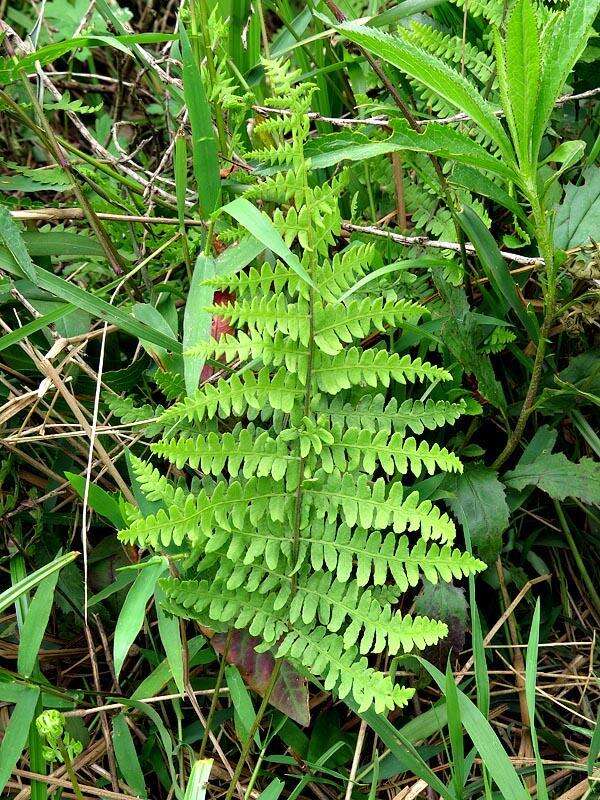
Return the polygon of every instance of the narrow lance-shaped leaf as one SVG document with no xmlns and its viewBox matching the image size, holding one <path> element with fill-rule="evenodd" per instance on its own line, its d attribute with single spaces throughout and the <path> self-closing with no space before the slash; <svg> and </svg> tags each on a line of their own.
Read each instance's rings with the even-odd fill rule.
<svg viewBox="0 0 600 800">
<path fill-rule="evenodd" d="M 114 639 L 114 664 L 115 672 L 118 678 L 128 652 L 143 624 L 145 613 L 146 605 L 154 591 L 156 583 L 159 577 L 166 568 L 164 560 L 160 559 L 159 561 L 148 565 L 141 570 L 129 592 L 122 607 L 116 625 Z"/>
<path fill-rule="evenodd" d="M 532 160 L 536 161 L 543 136 L 556 101 L 573 67 L 583 52 L 592 31 L 592 24 L 600 8 L 600 0 L 572 0 L 565 12 L 557 12 L 556 21 L 552 21 L 547 28 L 547 32 L 542 39 L 540 49 L 543 54 L 543 61 L 541 69 L 540 89 L 538 95 L 532 134 Z"/>
<path fill-rule="evenodd" d="M 217 142 L 214 134 L 210 104 L 207 99 L 201 72 L 197 64 L 184 26 L 180 22 L 180 36 L 183 64 L 184 95 L 189 114 L 192 133 L 193 166 L 198 194 L 200 211 L 203 218 L 207 218 L 217 207 L 220 190 L 220 177 Z"/>
<path fill-rule="evenodd" d="M 48 576 L 59 570 L 75 559 L 80 554 L 74 551 L 54 559 L 53 561 L 28 575 L 22 580 L 4 591 L 0 595 L 0 613 L 15 602 L 22 595 L 30 591 Z"/>
<path fill-rule="evenodd" d="M 492 107 L 465 78 L 438 58 L 398 38 L 374 29 L 352 24 L 344 24 L 338 28 L 348 39 L 388 62 L 420 82 L 452 105 L 459 111 L 465 112 L 498 146 L 505 160 L 510 164 L 514 163 L 514 154 L 508 138 Z"/>
<path fill-rule="evenodd" d="M 310 285 L 314 285 L 308 274 L 300 262 L 299 258 L 288 247 L 278 231 L 267 215 L 260 211 L 251 203 L 246 198 L 240 197 L 224 206 L 222 210 L 226 212 L 233 217 L 259 241 L 283 260 L 304 280 Z"/>
<path fill-rule="evenodd" d="M 30 727 L 33 720 L 40 691 L 38 687 L 26 687 L 21 693 L 5 730 L 0 748 L 0 793 L 3 791 L 20 756 L 27 741 Z"/>
<path fill-rule="evenodd" d="M 127 783 L 141 799 L 147 797 L 145 781 L 133 739 L 126 721 L 125 713 L 121 713 L 112 718 L 112 741 L 117 764 L 122 775 Z"/>
<path fill-rule="evenodd" d="M 36 272 L 35 267 L 28 252 L 18 227 L 12 218 L 6 206 L 0 205 L 0 241 L 7 249 L 11 254 L 18 266 L 29 280 L 36 283 Z"/>
<path fill-rule="evenodd" d="M 196 261 L 185 308 L 183 324 L 184 373 L 185 385 L 188 396 L 192 395 L 197 389 L 201 372 L 206 358 L 200 355 L 190 355 L 188 351 L 200 344 L 209 340 L 211 333 L 212 314 L 205 309 L 213 303 L 214 287 L 208 285 L 204 282 L 213 276 L 215 271 L 215 261 L 210 257 L 200 253 Z"/>
<path fill-rule="evenodd" d="M 518 141 L 516 145 L 519 149 L 521 164 L 529 164 L 531 155 L 530 151 L 531 133 L 539 88 L 540 60 L 538 34 L 534 9 L 531 0 L 517 0 L 510 13 L 507 22 L 505 52 L 508 89 Z"/>
<path fill-rule="evenodd" d="M 515 313 L 534 342 L 536 342 L 539 334 L 539 330 L 535 317 L 528 313 L 516 289 L 515 282 L 499 249 L 492 235 L 487 229 L 478 215 L 469 206 L 464 206 L 459 215 L 459 223 L 475 247 L 484 271 L 497 295 L 505 300 Z"/>
<path fill-rule="evenodd" d="M 33 672 L 53 605 L 54 593 L 60 570 L 56 570 L 41 581 L 31 602 L 21 632 L 18 653 L 18 672 L 28 678 Z"/>
</svg>

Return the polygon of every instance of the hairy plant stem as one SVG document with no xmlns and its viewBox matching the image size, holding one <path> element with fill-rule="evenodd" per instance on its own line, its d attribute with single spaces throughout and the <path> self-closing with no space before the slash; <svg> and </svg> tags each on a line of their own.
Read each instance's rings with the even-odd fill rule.
<svg viewBox="0 0 600 800">
<path fill-rule="evenodd" d="M 434 154 L 427 154 L 433 166 L 447 206 L 451 214 L 459 246 L 462 265 L 466 275 L 468 267 L 464 236 L 458 217 L 458 210 L 440 161 Z M 369 52 L 359 46 L 360 50 L 375 73 L 382 82 L 388 92 L 391 96 L 409 125 L 415 131 L 420 131 L 420 126 L 406 103 L 387 75 L 379 59 L 374 58 Z M 348 19 L 333 0 L 324 0 L 327 6 L 339 22 L 344 22 Z"/>
<path fill-rule="evenodd" d="M 532 200 L 532 210 L 540 255 L 544 261 L 545 267 L 544 314 L 529 385 L 517 422 L 504 448 L 491 466 L 495 469 L 499 469 L 512 454 L 517 447 L 523 435 L 527 421 L 534 409 L 534 404 L 538 393 L 550 332 L 556 312 L 557 265 L 555 261 L 551 227 L 548 222 L 547 214 L 536 192 Z"/>
</svg>

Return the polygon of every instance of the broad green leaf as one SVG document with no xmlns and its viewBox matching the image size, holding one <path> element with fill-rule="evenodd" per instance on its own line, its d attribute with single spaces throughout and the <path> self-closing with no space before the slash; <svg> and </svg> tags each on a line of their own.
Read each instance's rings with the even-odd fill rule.
<svg viewBox="0 0 600 800">
<path fill-rule="evenodd" d="M 112 741 L 116 760 L 120 771 L 127 784 L 134 790 L 139 797 L 146 798 L 147 794 L 144 775 L 140 765 L 134 742 L 124 714 L 120 713 L 112 718 Z"/>
<path fill-rule="evenodd" d="M 0 749 L 0 793 L 4 791 L 6 785 L 27 741 L 30 727 L 33 721 L 40 692 L 38 687 L 28 687 L 22 693 L 16 704 L 4 733 Z"/>
<path fill-rule="evenodd" d="M 521 162 L 528 165 L 531 160 L 530 146 L 532 128 L 539 86 L 540 60 L 538 33 L 534 8 L 531 0 L 517 0 L 509 13 L 506 28 L 505 52 L 507 77 L 509 94 L 518 141 L 516 145 L 519 149 Z"/>
<path fill-rule="evenodd" d="M 73 561 L 80 553 L 73 551 L 59 557 L 50 562 L 39 569 L 29 574 L 24 578 L 9 588 L 0 593 L 0 613 L 13 604 L 23 595 L 29 592 L 47 577 Z"/>
<path fill-rule="evenodd" d="M 463 590 L 444 581 L 433 584 L 423 579 L 423 589 L 420 595 L 415 599 L 415 611 L 420 615 L 445 622 L 448 627 L 448 635 L 427 650 L 427 657 L 437 665 L 442 666 L 447 662 L 452 653 L 457 654 L 463 651 L 467 626 L 467 605 Z"/>
<path fill-rule="evenodd" d="M 245 198 L 239 197 L 221 208 L 236 220 L 267 248 L 277 255 L 306 282 L 310 285 L 314 285 L 299 259 L 288 247 L 270 219 L 266 214 L 260 211 Z"/>
<path fill-rule="evenodd" d="M 536 763 L 536 787 L 539 800 L 548 800 L 548 794 L 543 766 L 540 753 L 536 727 L 536 685 L 539 643 L 540 615 L 540 601 L 538 597 L 531 625 L 530 634 L 526 651 L 525 688 L 526 702 L 531 723 L 530 732 Z"/>
<path fill-rule="evenodd" d="M 184 800 L 205 800 L 206 794 L 206 790 L 210 775 L 213 763 L 213 759 L 197 759 L 193 764 L 185 791 Z"/>
<path fill-rule="evenodd" d="M 166 613 L 162 605 L 164 598 L 162 590 L 157 583 L 155 590 L 155 604 L 160 638 L 164 649 L 172 676 L 178 691 L 183 694 L 185 688 L 184 681 L 183 647 L 181 637 L 180 620 Z"/>
<path fill-rule="evenodd" d="M 264 251 L 265 245 L 252 236 L 247 236 L 238 243 L 226 249 L 214 262 L 215 276 L 224 277 L 235 274 L 253 261 L 258 255 Z"/>
<path fill-rule="evenodd" d="M 519 463 L 516 468 L 506 473 L 503 478 L 507 486 L 520 491 L 526 486 L 534 486 L 544 491 L 556 500 L 563 500 L 569 497 L 574 497 L 586 503 L 595 504 L 600 504 L 600 463 L 584 456 L 579 462 L 572 462 L 562 453 L 549 454 L 545 453 L 529 463 Z"/>
<path fill-rule="evenodd" d="M 157 580 L 167 567 L 163 559 L 150 564 L 142 569 L 136 578 L 133 585 L 129 591 L 119 614 L 115 629 L 113 651 L 114 667 L 118 678 L 129 650 L 143 625 L 146 611 L 146 604 L 154 592 Z"/>
<path fill-rule="evenodd" d="M 164 334 L 165 337 L 174 337 L 175 335 L 166 319 L 162 315 L 159 310 L 149 303 L 136 303 L 133 307 L 132 312 L 134 317 L 145 325 L 151 330 Z M 158 346 L 154 343 L 144 339 L 140 339 L 141 344 L 150 355 L 155 354 L 158 359 L 162 362 L 168 351 L 163 347 Z"/>
<path fill-rule="evenodd" d="M 477 214 L 469 206 L 465 205 L 458 215 L 460 224 L 477 251 L 483 269 L 498 297 L 503 298 L 513 310 L 521 322 L 531 339 L 536 343 L 539 335 L 539 327 L 534 315 L 528 313 L 516 289 L 515 282 L 499 249 L 494 238 Z"/>
<path fill-rule="evenodd" d="M 34 257 L 43 256 L 54 256 L 63 259 L 73 257 L 105 257 L 105 253 L 99 242 L 88 234 L 80 234 L 63 231 L 36 231 L 23 231 L 22 238 L 30 255 Z"/>
<path fill-rule="evenodd" d="M 550 23 L 542 40 L 540 49 L 543 54 L 543 60 L 540 77 L 540 86 L 533 125 L 532 148 L 532 160 L 536 162 L 543 136 L 557 99 L 573 67 L 585 49 L 591 31 L 591 27 L 600 7 L 600 0 L 572 0 L 565 11 L 555 11 L 555 21 Z"/>
<path fill-rule="evenodd" d="M 88 502 L 91 508 L 99 514 L 110 521 L 118 531 L 125 526 L 122 516 L 119 504 L 115 497 L 110 494 L 96 484 L 91 482 L 88 488 Z M 83 498 L 85 489 L 85 477 L 81 475 L 76 474 L 66 471 L 65 476 L 80 497 Z"/>
<path fill-rule="evenodd" d="M 530 800 L 530 795 L 523 785 L 515 768 L 511 762 L 500 741 L 490 724 L 468 697 L 456 686 L 460 712 L 462 723 L 467 732 L 503 796 L 512 800 Z M 414 656 L 433 678 L 442 692 L 446 693 L 447 688 L 445 676 L 435 667 L 419 656 Z"/>
<path fill-rule="evenodd" d="M 218 149 L 213 128 L 211 108 L 206 96 L 201 72 L 196 62 L 185 28 L 180 20 L 179 28 L 183 67 L 184 95 L 192 130 L 192 142 L 193 168 L 198 194 L 200 214 L 205 219 L 216 209 L 220 193 L 220 178 Z"/>
<path fill-rule="evenodd" d="M 600 228 L 600 168 L 594 165 L 587 168 L 583 175 L 583 184 L 566 184 L 564 197 L 556 212 L 556 219 L 554 233 L 554 242 L 556 247 L 565 250 L 598 239 Z"/>
<path fill-rule="evenodd" d="M 30 677 L 33 673 L 49 619 L 53 604 L 55 589 L 59 574 L 59 570 L 55 570 L 40 582 L 30 603 L 20 634 L 17 665 L 19 673 L 25 677 Z"/>
<path fill-rule="evenodd" d="M 209 340 L 211 335 L 212 314 L 205 309 L 213 303 L 214 287 L 206 284 L 206 280 L 213 277 L 215 273 L 215 260 L 201 253 L 197 257 L 186 303 L 183 321 L 183 346 L 184 374 L 186 390 L 189 397 L 198 389 L 199 378 L 206 359 L 201 355 L 190 355 L 188 351 L 200 344 Z"/>
<path fill-rule="evenodd" d="M 23 274 L 29 279 L 34 282 L 36 281 L 36 269 L 27 250 L 18 226 L 12 218 L 8 209 L 4 206 L 0 204 L 0 242 L 10 253 Z"/>
<path fill-rule="evenodd" d="M 510 163 L 505 160 L 491 156 L 483 146 L 470 137 L 449 126 L 435 123 L 428 123 L 422 132 L 413 131 L 404 120 L 397 120 L 393 122 L 394 132 L 388 141 L 392 141 L 405 149 L 420 151 L 437 155 L 442 158 L 450 160 L 491 172 L 511 181 L 518 182 L 518 175 Z"/>
<path fill-rule="evenodd" d="M 355 131 L 347 131 L 319 136 L 308 142 L 305 152 L 313 169 L 330 167 L 345 160 L 352 161 L 360 161 L 380 155 L 406 150 L 427 153 L 492 172 L 508 180 L 517 180 L 516 174 L 507 164 L 488 153 L 486 149 L 472 138 L 448 126 L 430 122 L 420 131 L 415 131 L 402 120 L 392 120 L 394 132 L 386 139 L 380 140 Z"/>
<path fill-rule="evenodd" d="M 481 464 L 466 465 L 463 474 L 448 476 L 443 486 L 454 494 L 447 501 L 460 522 L 467 521 L 474 553 L 488 564 L 493 563 L 501 550 L 503 533 L 509 525 L 509 510 L 506 501 L 504 488 L 495 471 Z"/>
<path fill-rule="evenodd" d="M 151 328 L 135 319 L 132 315 L 74 284 L 38 266 L 36 270 L 36 278 L 35 282 L 38 287 L 63 300 L 89 313 L 94 316 L 117 326 L 131 335 L 159 346 L 177 354 L 181 354 L 181 344 L 175 339 Z M 0 267 L 16 277 L 23 277 L 23 273 L 9 251 L 4 248 L 0 248 Z"/>
<path fill-rule="evenodd" d="M 398 38 L 364 26 L 349 23 L 339 26 L 339 30 L 350 40 L 393 65 L 421 83 L 460 111 L 466 113 L 498 146 L 506 162 L 511 165 L 514 161 L 514 154 L 508 138 L 492 107 L 461 74 L 457 72 L 440 59 Z"/>
</svg>

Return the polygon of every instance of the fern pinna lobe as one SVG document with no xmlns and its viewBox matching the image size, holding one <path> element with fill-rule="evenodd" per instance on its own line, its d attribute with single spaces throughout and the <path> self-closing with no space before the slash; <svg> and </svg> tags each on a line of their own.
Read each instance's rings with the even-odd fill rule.
<svg viewBox="0 0 600 800">
<path fill-rule="evenodd" d="M 386 390 L 451 379 L 449 372 L 421 358 L 386 350 L 382 340 L 366 350 L 361 341 L 374 332 L 416 324 L 427 312 L 421 305 L 389 293 L 363 291 L 342 302 L 337 299 L 355 278 L 370 271 L 374 248 L 353 243 L 331 257 L 330 251 L 342 229 L 338 201 L 343 178 L 316 186 L 304 157 L 310 89 L 293 85 L 277 65 L 266 63 L 267 73 L 275 84 L 275 102 L 291 104 L 292 116 L 264 126 L 264 138 L 274 140 L 276 149 L 253 154 L 282 167 L 274 178 L 260 178 L 248 196 L 286 204 L 272 214 L 286 245 L 296 247 L 312 287 L 278 261 L 223 279 L 232 303 L 212 310 L 227 318 L 235 332 L 201 347 L 202 354 L 260 364 L 202 387 L 164 412 L 161 422 L 173 432 L 151 450 L 192 479 L 173 483 L 150 463 L 133 457 L 132 467 L 145 494 L 162 505 L 156 513 L 145 515 L 130 507 L 127 528 L 119 534 L 123 540 L 178 555 L 184 576 L 162 582 L 168 610 L 220 631 L 245 628 L 262 640 L 261 647 L 302 666 L 342 698 L 351 694 L 363 710 L 373 705 L 380 712 L 405 704 L 413 693 L 369 665 L 368 656 L 386 650 L 392 655 L 433 644 L 447 633 L 444 622 L 401 614 L 396 608 L 398 597 L 424 577 L 432 582 L 464 577 L 481 569 L 483 563 L 453 547 L 456 530 L 451 518 L 412 487 L 403 485 L 402 477 L 463 469 L 458 457 L 444 447 L 417 440 L 414 435 L 454 421 L 465 409 L 464 401 L 385 398 Z"/>
</svg>

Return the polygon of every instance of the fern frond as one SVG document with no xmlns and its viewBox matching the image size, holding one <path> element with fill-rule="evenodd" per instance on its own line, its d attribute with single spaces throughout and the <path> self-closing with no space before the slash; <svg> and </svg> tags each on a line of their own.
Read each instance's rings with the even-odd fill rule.
<svg viewBox="0 0 600 800">
<path fill-rule="evenodd" d="M 269 435 L 267 431 L 258 429 L 251 424 L 246 427 L 237 426 L 234 432 L 219 434 L 213 432 L 195 437 L 182 437 L 156 443 L 151 446 L 152 451 L 159 456 L 167 458 L 179 468 L 187 464 L 194 469 L 200 468 L 203 473 L 218 477 L 226 467 L 230 477 L 236 477 L 241 473 L 244 478 L 271 476 L 276 482 L 282 480 L 288 474 L 288 489 L 296 487 L 299 477 L 299 456 L 291 453 L 287 442 Z M 291 475 L 295 464 L 296 468 L 294 480 Z"/>
<path fill-rule="evenodd" d="M 424 440 L 418 444 L 413 437 L 405 438 L 398 432 L 390 437 L 386 431 L 380 431 L 375 435 L 367 429 L 351 428 L 343 430 L 340 426 L 334 433 L 334 442 L 330 448 L 334 464 L 343 471 L 352 471 L 360 468 L 369 474 L 373 473 L 379 464 L 387 475 L 393 475 L 395 471 L 405 475 L 409 468 L 415 476 L 419 476 L 423 468 L 431 475 L 438 469 L 451 472 L 463 472 L 462 464 L 456 455 L 436 443 L 431 446 Z"/>
<path fill-rule="evenodd" d="M 424 361 L 420 358 L 412 359 L 408 354 L 401 356 L 396 353 L 390 354 L 383 349 L 373 349 L 361 350 L 355 346 L 339 353 L 333 357 L 325 357 L 319 353 L 315 354 L 313 374 L 319 389 L 330 394 L 336 394 L 343 389 L 348 389 L 363 382 L 370 386 L 377 387 L 378 385 L 389 386 L 392 379 L 401 384 L 426 380 L 450 380 L 451 376 L 448 371 Z"/>
<path fill-rule="evenodd" d="M 313 503 L 317 517 L 333 521 L 340 515 L 349 527 L 359 526 L 366 529 L 383 530 L 391 525 L 396 533 L 419 530 L 423 539 L 438 539 L 446 544 L 454 541 L 456 530 L 453 521 L 428 500 L 421 501 L 417 492 L 413 491 L 405 497 L 403 486 L 398 482 L 388 487 L 381 478 L 371 483 L 364 474 L 354 475 L 350 473 L 342 474 L 336 470 L 330 475 L 316 475 L 314 481 L 305 488 L 306 493 Z"/>
<path fill-rule="evenodd" d="M 327 689 L 335 689 L 341 698 L 351 693 L 360 706 L 366 708 L 373 704 L 381 711 L 406 704 L 413 691 L 394 685 L 389 677 L 369 667 L 365 657 L 360 659 L 357 647 L 348 647 L 341 636 L 327 631 L 325 627 L 311 627 L 297 618 L 293 623 L 283 609 L 274 609 L 274 598 L 261 596 L 241 589 L 229 590 L 223 586 L 205 581 L 177 581 L 169 580 L 162 583 L 171 612 L 186 616 L 190 614 L 205 624 L 212 624 L 216 621 L 239 629 L 248 628 L 251 635 L 262 637 L 267 649 L 273 649 L 275 657 L 291 657 L 299 661 L 315 674 L 324 677 Z"/>
<path fill-rule="evenodd" d="M 174 424 L 185 418 L 190 422 L 202 422 L 205 418 L 211 419 L 217 416 L 224 419 L 232 415 L 239 416 L 252 411 L 258 412 L 267 405 L 287 413 L 292 410 L 295 400 L 304 395 L 304 391 L 294 376 L 282 368 L 273 375 L 266 366 L 257 373 L 245 372 L 240 375 L 235 374 L 226 379 L 220 379 L 216 385 L 206 384 L 193 395 L 172 406 L 162 415 L 161 420 L 164 424 Z"/>
<path fill-rule="evenodd" d="M 408 399 L 400 403 L 393 397 L 387 404 L 382 393 L 374 396 L 364 396 L 356 404 L 346 402 L 340 397 L 319 399 L 315 404 L 315 410 L 320 415 L 330 418 L 332 425 L 341 425 L 345 427 L 363 428 L 372 432 L 383 431 L 389 434 L 396 433 L 404 434 L 407 429 L 417 434 L 422 434 L 426 430 L 432 430 L 443 425 L 454 424 L 466 410 L 466 403 L 462 399 L 456 402 L 429 399 L 425 402 Z"/>
</svg>

